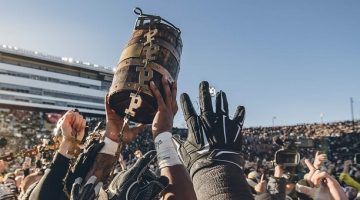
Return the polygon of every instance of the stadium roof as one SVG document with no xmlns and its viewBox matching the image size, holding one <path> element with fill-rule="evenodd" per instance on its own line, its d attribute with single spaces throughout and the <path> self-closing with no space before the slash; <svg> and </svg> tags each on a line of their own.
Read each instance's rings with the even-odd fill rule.
<svg viewBox="0 0 360 200">
<path fill-rule="evenodd" d="M 94 64 L 89 62 L 77 60 L 71 57 L 60 57 L 47 54 L 36 51 L 33 51 L 19 48 L 15 46 L 12 46 L 4 44 L 0 44 L 0 52 L 2 52 L 14 54 L 38 59 L 57 63 L 64 64 L 71 66 L 79 67 L 81 68 L 99 71 L 107 73 L 113 74 L 113 68 L 109 67 L 102 66 L 97 64 Z"/>
</svg>

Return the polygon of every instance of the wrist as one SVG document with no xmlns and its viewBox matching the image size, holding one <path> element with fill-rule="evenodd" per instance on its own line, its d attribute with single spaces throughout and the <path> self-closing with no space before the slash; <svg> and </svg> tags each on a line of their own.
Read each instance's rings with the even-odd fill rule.
<svg viewBox="0 0 360 200">
<path fill-rule="evenodd" d="M 119 143 L 120 141 L 119 135 L 120 131 L 119 129 L 114 128 L 110 125 L 107 125 L 106 127 L 105 136 L 115 142 Z"/>
<path fill-rule="evenodd" d="M 182 163 L 179 158 L 172 140 L 172 134 L 169 132 L 165 132 L 158 134 L 156 138 L 154 139 L 156 151 L 157 151 L 157 157 L 160 170 L 161 169 L 165 167 L 170 167 L 176 165 L 181 165 Z"/>
<path fill-rule="evenodd" d="M 73 144 L 72 143 L 67 141 L 63 141 L 60 145 L 58 151 L 59 153 L 69 159 L 72 159 L 76 156 L 69 154 L 69 150 L 73 148 Z"/>
<path fill-rule="evenodd" d="M 159 137 L 157 136 L 163 133 L 171 133 L 172 129 L 172 125 L 171 127 L 165 128 L 160 129 L 156 130 L 153 129 L 152 132 L 153 138 L 156 139 L 156 137 Z"/>
<path fill-rule="evenodd" d="M 107 137 L 105 137 L 104 142 L 105 143 L 102 149 L 101 149 L 99 153 L 102 153 L 110 155 L 115 156 L 116 152 L 117 152 L 119 143 L 118 143 Z"/>
</svg>

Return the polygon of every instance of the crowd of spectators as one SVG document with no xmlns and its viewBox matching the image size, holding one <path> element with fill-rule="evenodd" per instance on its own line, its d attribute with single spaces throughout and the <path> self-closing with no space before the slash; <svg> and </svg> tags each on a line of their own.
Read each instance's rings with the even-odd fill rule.
<svg viewBox="0 0 360 200">
<path fill-rule="evenodd" d="M 274 138 L 279 138 L 283 140 L 289 139 L 294 141 L 302 158 L 306 158 L 315 159 L 316 152 L 320 151 L 327 155 L 327 159 L 323 167 L 329 171 L 344 187 L 350 178 L 354 182 L 360 182 L 360 173 L 359 166 L 352 165 L 350 160 L 353 160 L 355 154 L 360 152 L 360 121 L 344 121 L 340 122 L 317 124 L 303 124 L 291 126 L 261 127 L 243 128 L 243 155 L 245 159 L 245 174 L 254 192 L 257 191 L 253 188 L 262 181 L 260 179 L 261 174 L 272 173 L 269 169 L 273 168 L 274 153 L 282 147 L 274 143 Z M 31 148 L 34 145 L 38 145 L 44 142 L 43 138 L 51 138 L 54 125 L 49 118 L 49 114 L 31 111 L 8 109 L 2 109 L 0 112 L 0 135 L 8 141 L 6 145 L 0 148 L 1 155 L 3 156 L 10 152 L 17 156 L 18 151 Z M 31 158 L 17 157 L 8 162 L 0 160 L 0 184 L 0 192 L 10 188 L 18 193 L 29 186 L 28 179 L 39 179 L 43 172 L 41 162 L 46 162 L 40 154 Z M 120 161 L 122 169 L 128 169 L 143 155 L 151 150 L 155 150 L 154 141 L 151 132 L 151 127 L 147 126 L 141 134 L 124 148 Z M 93 130 L 103 118 L 92 118 L 87 122 L 89 131 Z M 183 128 L 173 128 L 173 134 L 177 134 L 186 139 L 187 133 L 187 129 Z M 159 174 L 158 166 L 155 161 L 150 167 L 155 174 Z M 301 174 L 305 165 L 302 159 L 302 164 L 296 172 Z M 32 160 L 30 163 L 38 163 L 35 165 L 29 164 L 28 159 Z M 32 178 L 25 179 L 30 174 Z"/>
</svg>

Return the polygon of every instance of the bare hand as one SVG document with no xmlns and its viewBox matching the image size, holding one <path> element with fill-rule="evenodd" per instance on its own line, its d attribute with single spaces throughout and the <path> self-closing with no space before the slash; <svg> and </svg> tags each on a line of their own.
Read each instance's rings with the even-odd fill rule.
<svg viewBox="0 0 360 200">
<path fill-rule="evenodd" d="M 59 147 L 59 153 L 68 158 L 73 158 L 73 157 L 78 155 L 79 151 L 79 147 L 78 146 L 80 142 L 83 138 L 85 133 L 86 120 L 79 113 L 72 110 L 70 110 L 65 113 L 62 118 L 60 118 L 59 122 L 58 120 L 57 127 L 61 129 L 62 135 L 62 139 L 61 143 Z"/>
<path fill-rule="evenodd" d="M 79 113 L 72 110 L 70 110 L 65 113 L 62 118 L 60 118 L 57 124 L 57 126 L 61 128 L 62 134 L 62 142 L 67 142 L 71 141 L 75 138 L 76 140 L 81 141 L 84 136 L 85 131 L 86 121 Z"/>
<path fill-rule="evenodd" d="M 261 177 L 261 178 L 260 182 L 256 185 L 255 186 L 254 188 L 255 190 L 258 194 L 266 192 L 266 188 L 267 184 L 266 180 L 264 180 L 264 173 Z"/>
<path fill-rule="evenodd" d="M 315 157 L 313 165 L 316 169 L 320 169 L 320 167 L 321 167 L 323 163 L 327 161 L 327 155 L 322 153 L 318 151 L 317 150 Z"/>
<path fill-rule="evenodd" d="M 347 199 L 347 198 L 344 192 L 338 182 L 326 172 L 316 169 L 310 161 L 306 159 L 305 162 L 310 171 L 309 172 L 309 173 L 305 175 L 305 178 L 309 185 L 312 186 L 311 188 L 307 187 L 302 190 L 298 191 L 309 195 L 310 196 L 312 194 L 316 194 L 320 196 L 318 197 L 326 197 L 330 196 L 332 199 L 336 200 L 340 200 Z M 313 191 L 316 190 L 316 192 Z"/>
<path fill-rule="evenodd" d="M 116 114 L 116 112 L 112 109 L 110 107 L 108 99 L 108 96 L 106 96 L 105 99 L 106 120 L 106 136 L 112 140 L 116 142 L 120 142 L 119 134 L 123 125 L 124 121 L 120 116 Z M 146 126 L 141 124 L 136 127 L 130 129 L 128 125 L 124 128 L 124 131 L 122 140 L 124 143 L 128 143 L 135 139 L 139 133 L 143 132 Z"/>
<path fill-rule="evenodd" d="M 155 85 L 153 81 L 150 82 L 150 88 L 153 94 L 157 101 L 158 107 L 158 109 L 153 121 L 152 126 L 152 131 L 154 139 L 158 134 L 159 134 L 163 132 L 170 131 L 172 130 L 173 124 L 173 119 L 178 109 L 176 99 L 177 87 L 175 82 L 171 84 L 171 88 L 169 85 L 167 79 L 163 76 L 162 80 L 162 84 L 164 88 L 165 97 L 163 99 L 158 89 Z"/>
</svg>

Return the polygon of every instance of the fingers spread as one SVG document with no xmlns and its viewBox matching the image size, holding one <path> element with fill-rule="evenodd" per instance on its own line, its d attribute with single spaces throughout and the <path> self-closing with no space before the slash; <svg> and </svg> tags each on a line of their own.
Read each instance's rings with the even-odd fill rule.
<svg viewBox="0 0 360 200">
<path fill-rule="evenodd" d="M 206 114 L 213 114 L 213 109 L 212 104 L 211 97 L 209 89 L 209 85 L 207 81 L 204 81 L 200 83 L 199 90 L 199 97 L 200 105 L 201 115 Z"/>
<path fill-rule="evenodd" d="M 227 98 L 225 93 L 222 91 L 221 91 L 217 93 L 216 98 L 216 113 L 218 114 L 222 114 L 226 116 L 228 116 L 229 115 L 228 104 Z"/>
<path fill-rule="evenodd" d="M 187 121 L 192 117 L 198 116 L 194 108 L 189 96 L 185 93 L 183 93 L 180 97 L 180 102 L 184 117 L 185 121 Z"/>
<path fill-rule="evenodd" d="M 238 106 L 233 119 L 235 123 L 240 125 L 241 126 L 243 125 L 245 116 L 245 107 L 243 106 Z"/>
<path fill-rule="evenodd" d="M 310 171 L 313 172 L 316 170 L 312 163 L 307 159 L 305 159 L 305 163 Z"/>
<path fill-rule="evenodd" d="M 320 185 L 322 180 L 323 180 L 327 177 L 327 173 L 325 172 L 320 172 L 320 170 L 317 170 L 317 172 L 315 172 L 311 178 L 312 183 L 316 186 L 314 187 L 319 187 Z"/>
</svg>

